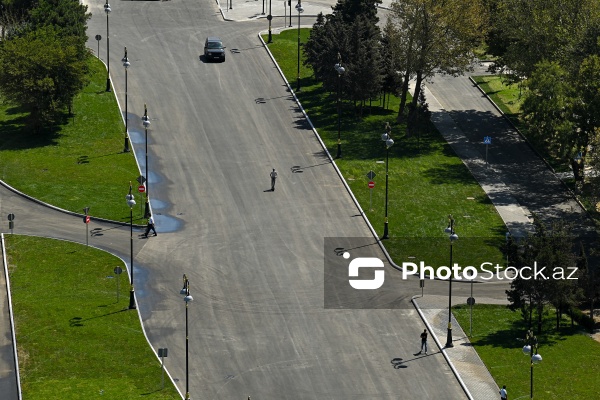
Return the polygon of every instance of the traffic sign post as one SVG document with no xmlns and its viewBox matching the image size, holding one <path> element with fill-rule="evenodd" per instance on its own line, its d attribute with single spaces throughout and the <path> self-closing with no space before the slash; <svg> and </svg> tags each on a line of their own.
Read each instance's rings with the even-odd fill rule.
<svg viewBox="0 0 600 400">
<path fill-rule="evenodd" d="M 140 185 L 139 187 L 138 185 L 138 192 L 140 193 L 144 193 L 145 191 L 146 190 L 144 185 Z"/>
<path fill-rule="evenodd" d="M 375 182 L 373 181 L 369 181 L 368 186 L 370 190 L 370 205 L 369 210 L 372 211 L 372 190 L 375 186 Z"/>
<path fill-rule="evenodd" d="M 164 390 L 164 358 L 168 356 L 168 348 L 159 348 L 158 351 L 158 355 L 161 359 L 162 379 L 162 387 Z"/>
<path fill-rule="evenodd" d="M 98 45 L 98 51 L 97 56 L 99 60 L 99 49 L 100 41 L 102 38 L 102 36 L 98 34 L 94 36 L 97 41 Z"/>
<path fill-rule="evenodd" d="M 486 167 L 489 167 L 488 160 L 488 148 L 490 144 L 491 146 L 492 140 L 491 136 L 485 136 L 484 139 L 484 143 L 486 146 L 486 152 L 485 157 Z"/>
<path fill-rule="evenodd" d="M 8 214 L 7 218 L 9 222 L 9 228 L 11 232 L 11 234 L 13 234 L 14 224 L 15 215 L 13 213 L 9 213 L 11 214 Z"/>
<path fill-rule="evenodd" d="M 470 307 L 470 335 L 468 336 L 472 336 L 472 322 L 473 306 L 475 303 L 475 299 L 473 296 L 473 280 L 471 280 L 471 292 L 470 296 L 467 300 L 467 303 Z"/>
<path fill-rule="evenodd" d="M 372 180 L 375 178 L 376 174 L 374 171 L 370 170 L 366 175 L 366 176 L 369 180 L 368 187 L 371 189 L 373 189 L 375 185 L 374 181 Z M 370 190 L 370 203 L 369 210 L 372 211 L 373 211 L 372 206 L 372 190 Z"/>
<path fill-rule="evenodd" d="M 86 246 L 89 246 L 89 228 L 90 216 L 88 215 L 89 209 L 89 207 L 85 207 L 83 210 L 85 214 L 83 221 L 86 225 Z"/>
</svg>

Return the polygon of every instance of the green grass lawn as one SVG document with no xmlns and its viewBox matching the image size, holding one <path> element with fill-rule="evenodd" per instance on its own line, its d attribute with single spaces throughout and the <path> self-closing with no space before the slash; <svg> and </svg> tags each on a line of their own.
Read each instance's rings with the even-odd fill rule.
<svg viewBox="0 0 600 400">
<path fill-rule="evenodd" d="M 363 112 L 363 118 L 358 118 L 353 103 L 343 102 L 341 120 L 342 158 L 336 162 L 375 229 L 382 235 L 385 217 L 385 170 L 386 150 L 381 138 L 386 122 L 390 122 L 395 143 L 389 151 L 389 198 L 388 210 L 390 239 L 385 246 L 395 259 L 399 260 L 409 254 L 404 238 L 426 237 L 435 240 L 448 237 L 443 231 L 448 222 L 448 214 L 453 214 L 456 224 L 455 229 L 460 237 L 484 239 L 484 253 L 486 261 L 501 261 L 502 257 L 497 247 L 504 242 L 505 226 L 488 198 L 471 174 L 440 134 L 430 124 L 421 127 L 419 136 L 407 137 L 405 123 L 395 123 L 400 100 L 393 96 L 384 105 L 381 98 L 373 99 Z M 320 84 L 312 77 L 311 70 L 301 65 L 301 90 L 298 97 L 331 154 L 335 156 L 337 149 L 337 110 L 336 95 L 323 91 Z M 289 30 L 273 36 L 273 42 L 268 46 L 291 85 L 296 90 L 297 60 L 297 30 Z M 369 179 L 365 175 L 370 171 L 376 172 L 375 187 L 371 192 L 367 186 Z M 301 29 L 301 42 L 305 43 L 309 34 L 309 29 Z M 442 260 L 445 266 L 447 256 L 445 251 Z"/>
<path fill-rule="evenodd" d="M 115 220 L 129 220 L 129 211 L 124 199 L 129 189 L 129 182 L 134 181 L 140 175 L 132 152 L 124 154 L 124 126 L 114 94 L 105 92 L 106 70 L 103 64 L 94 57 L 90 57 L 91 82 L 74 100 L 73 107 L 74 115 L 64 123 L 38 133 L 29 128 L 27 123 L 28 113 L 6 102 L 0 102 L 0 179 L 24 193 L 61 208 L 81 213 L 84 207 L 90 207 L 90 215 Z"/>
<path fill-rule="evenodd" d="M 569 320 L 563 319 L 559 332 L 555 331 L 555 316 L 552 310 L 545 318 L 544 334 L 538 335 L 539 345 L 538 353 L 544 358 L 541 363 L 534 366 L 534 398 L 539 400 L 568 399 L 596 399 L 600 390 L 600 384 L 597 379 L 600 373 L 600 343 L 590 338 L 577 325 L 571 329 Z M 518 339 L 523 339 L 527 330 L 519 312 L 513 312 L 503 306 L 476 304 L 473 308 L 473 334 L 471 342 L 499 386 L 506 385 L 511 400 L 530 398 L 530 366 L 529 357 L 523 354 L 522 349 L 525 343 Z M 469 334 L 469 306 L 464 305 L 453 308 L 455 316 L 465 332 Z"/>
<path fill-rule="evenodd" d="M 7 235 L 6 239 L 22 388 L 24 399 L 65 400 L 86 398 L 115 399 L 181 399 L 167 376 L 162 390 L 160 363 L 154 355 L 143 334 L 137 312 L 129 309 L 129 285 L 125 267 L 120 259 L 100 250 L 64 241 L 32 237 Z M 115 266 L 121 266 L 124 271 L 120 276 L 113 273 Z M 117 303 L 117 279 L 119 279 L 120 295 Z"/>
</svg>

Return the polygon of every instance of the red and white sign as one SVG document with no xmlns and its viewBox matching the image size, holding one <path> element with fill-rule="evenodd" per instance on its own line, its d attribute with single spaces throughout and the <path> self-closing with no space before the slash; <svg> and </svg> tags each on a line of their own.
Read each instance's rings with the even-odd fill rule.
<svg viewBox="0 0 600 400">
<path fill-rule="evenodd" d="M 87 225 L 90 221 L 90 216 L 85 216 L 85 222 Z"/>
<path fill-rule="evenodd" d="M 139 187 L 138 185 L 138 192 L 143 193 L 144 193 L 146 189 L 144 185 L 140 185 Z"/>
<path fill-rule="evenodd" d="M 371 190 L 372 189 L 375 187 L 375 183 L 374 181 L 370 181 L 368 184 L 368 186 Z"/>
</svg>

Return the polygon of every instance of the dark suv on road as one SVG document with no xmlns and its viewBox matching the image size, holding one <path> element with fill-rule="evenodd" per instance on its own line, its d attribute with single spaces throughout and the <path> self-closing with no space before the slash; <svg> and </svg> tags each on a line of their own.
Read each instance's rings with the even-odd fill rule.
<svg viewBox="0 0 600 400">
<path fill-rule="evenodd" d="M 205 42 L 204 49 L 204 56 L 206 61 L 211 60 L 218 60 L 225 61 L 225 48 L 222 43 L 221 39 L 217 37 L 208 37 Z"/>
</svg>

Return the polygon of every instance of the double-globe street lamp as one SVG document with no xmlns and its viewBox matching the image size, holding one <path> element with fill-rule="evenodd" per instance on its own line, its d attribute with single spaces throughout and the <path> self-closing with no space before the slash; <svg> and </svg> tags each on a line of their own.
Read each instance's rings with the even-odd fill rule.
<svg viewBox="0 0 600 400">
<path fill-rule="evenodd" d="M 111 90 L 110 73 L 110 62 L 109 41 L 109 15 L 111 11 L 111 8 L 108 2 L 108 0 L 106 0 L 106 2 L 104 6 L 104 10 L 106 14 L 107 20 L 107 75 L 106 92 L 110 92 Z"/>
<path fill-rule="evenodd" d="M 300 90 L 300 47 L 301 43 L 300 30 L 300 18 L 301 14 L 304 10 L 301 4 L 301 0 L 297 0 L 299 1 L 295 7 L 298 12 L 298 37 L 297 58 L 297 92 L 301 91 Z"/>
<path fill-rule="evenodd" d="M 340 53 L 338 53 L 338 63 L 336 63 L 334 67 L 338 74 L 338 89 L 337 102 L 338 124 L 338 140 L 337 153 L 336 158 L 342 158 L 341 141 L 341 116 L 340 118 L 341 112 L 340 108 L 341 96 L 341 75 L 345 72 L 345 68 L 342 66 L 342 62 Z"/>
<path fill-rule="evenodd" d="M 389 151 L 390 147 L 394 144 L 394 142 L 391 136 L 391 127 L 389 123 L 386 123 L 385 128 L 385 133 L 381 135 L 381 140 L 385 142 L 386 148 L 386 169 L 385 173 L 386 177 L 385 190 L 385 210 L 384 231 L 382 239 L 389 239 L 388 216 L 388 181 L 389 173 L 388 175 L 389 159 Z"/>
<path fill-rule="evenodd" d="M 144 114 L 142 118 L 142 123 L 145 129 L 145 177 L 146 181 L 145 182 L 146 186 L 145 189 L 146 197 L 144 217 L 149 219 L 150 215 L 149 196 L 149 188 L 148 190 L 149 185 L 148 166 L 148 126 L 151 124 L 148 116 L 146 103 L 144 106 Z"/>
<path fill-rule="evenodd" d="M 128 69 L 130 65 L 127 54 L 127 49 L 125 46 L 124 51 L 124 56 L 122 60 L 125 71 L 125 133 L 124 152 L 129 152 L 130 150 L 129 144 L 128 129 Z"/>
<path fill-rule="evenodd" d="M 450 244 L 450 263 L 449 267 L 451 271 L 449 279 L 448 311 L 447 339 L 446 345 L 444 346 L 448 348 L 453 347 L 452 334 L 452 322 L 451 324 L 452 313 L 451 309 L 452 305 L 452 292 L 453 268 L 452 270 L 453 262 L 453 245 L 456 240 L 458 240 L 458 236 L 454 230 L 454 220 L 452 216 L 453 215 L 449 215 L 449 223 L 447 228 L 445 228 L 445 233 L 449 234 Z"/>
<path fill-rule="evenodd" d="M 542 360 L 542 356 L 538 352 L 538 342 L 537 338 L 530 328 L 526 335 L 525 341 L 526 343 L 522 350 L 524 354 L 530 356 L 530 399 L 533 399 L 534 387 L 533 375 L 534 373 L 534 364 L 539 364 Z"/>
<path fill-rule="evenodd" d="M 134 278 L 133 255 L 133 208 L 136 203 L 134 197 L 132 193 L 132 186 L 131 181 L 129 187 L 129 192 L 126 196 L 126 200 L 127 204 L 130 208 L 130 298 L 129 309 L 136 309 L 134 289 Z"/>
<path fill-rule="evenodd" d="M 185 399 L 188 400 L 190 399 L 189 388 L 189 347 L 188 324 L 188 303 L 194 300 L 190 293 L 189 281 L 186 275 L 184 273 L 183 278 L 183 287 L 180 292 L 180 294 L 185 295 L 184 299 L 185 303 L 185 326 L 186 348 L 186 392 Z"/>
</svg>

